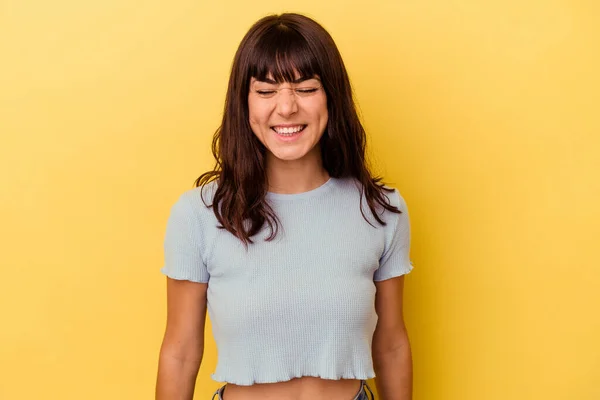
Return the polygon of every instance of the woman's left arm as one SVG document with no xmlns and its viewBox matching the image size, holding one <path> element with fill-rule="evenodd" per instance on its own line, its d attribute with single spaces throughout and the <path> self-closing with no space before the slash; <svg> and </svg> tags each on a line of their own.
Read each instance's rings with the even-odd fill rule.
<svg viewBox="0 0 600 400">
<path fill-rule="evenodd" d="M 400 276 L 381 281 L 375 282 L 376 288 L 375 308 L 378 315 L 378 322 L 373 336 L 372 351 L 374 366 L 376 376 L 375 381 L 380 400 L 412 400 L 412 358 L 409 340 L 403 317 L 403 298 L 404 276 Z"/>
</svg>

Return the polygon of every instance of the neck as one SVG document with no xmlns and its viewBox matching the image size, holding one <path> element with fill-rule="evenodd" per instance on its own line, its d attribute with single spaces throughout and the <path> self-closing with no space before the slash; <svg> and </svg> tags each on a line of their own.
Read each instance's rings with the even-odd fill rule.
<svg viewBox="0 0 600 400">
<path fill-rule="evenodd" d="M 274 193 L 289 194 L 303 193 L 317 188 L 323 184 L 329 179 L 329 175 L 323 167 L 320 152 L 315 152 L 299 160 L 288 161 L 279 159 L 269 154 L 266 161 L 267 175 L 269 191 Z"/>
</svg>

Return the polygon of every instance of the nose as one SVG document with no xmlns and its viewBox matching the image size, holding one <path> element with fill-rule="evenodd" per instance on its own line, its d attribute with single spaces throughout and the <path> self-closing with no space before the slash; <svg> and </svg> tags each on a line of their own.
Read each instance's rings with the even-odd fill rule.
<svg viewBox="0 0 600 400">
<path fill-rule="evenodd" d="M 276 110 L 281 116 L 286 117 L 292 115 L 298 111 L 298 106 L 296 96 L 294 92 L 291 88 L 287 88 L 289 89 L 280 90 L 277 96 L 276 102 L 277 100 Z"/>
</svg>

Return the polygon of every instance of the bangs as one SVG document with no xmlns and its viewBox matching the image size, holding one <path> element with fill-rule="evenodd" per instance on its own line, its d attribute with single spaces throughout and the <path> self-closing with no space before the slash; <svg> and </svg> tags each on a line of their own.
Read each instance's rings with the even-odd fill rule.
<svg viewBox="0 0 600 400">
<path fill-rule="evenodd" d="M 278 83 L 291 82 L 297 79 L 307 79 L 321 74 L 317 58 L 306 40 L 298 32 L 283 25 L 276 25 L 264 33 L 251 53 L 249 61 L 249 76 L 264 82 L 269 76 Z"/>
</svg>

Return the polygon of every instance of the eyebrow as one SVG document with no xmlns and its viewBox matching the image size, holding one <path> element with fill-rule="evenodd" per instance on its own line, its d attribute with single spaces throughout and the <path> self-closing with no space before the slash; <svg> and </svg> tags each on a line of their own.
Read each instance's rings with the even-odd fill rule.
<svg viewBox="0 0 600 400">
<path fill-rule="evenodd" d="M 316 76 L 311 77 L 305 76 L 307 77 L 301 77 L 297 79 L 292 81 L 291 83 L 295 84 L 303 82 L 309 80 L 314 79 L 319 80 Z M 262 80 L 256 79 L 257 82 L 262 82 L 270 84 L 275 84 L 279 83 L 274 80 L 267 78 L 266 78 Z"/>
</svg>

